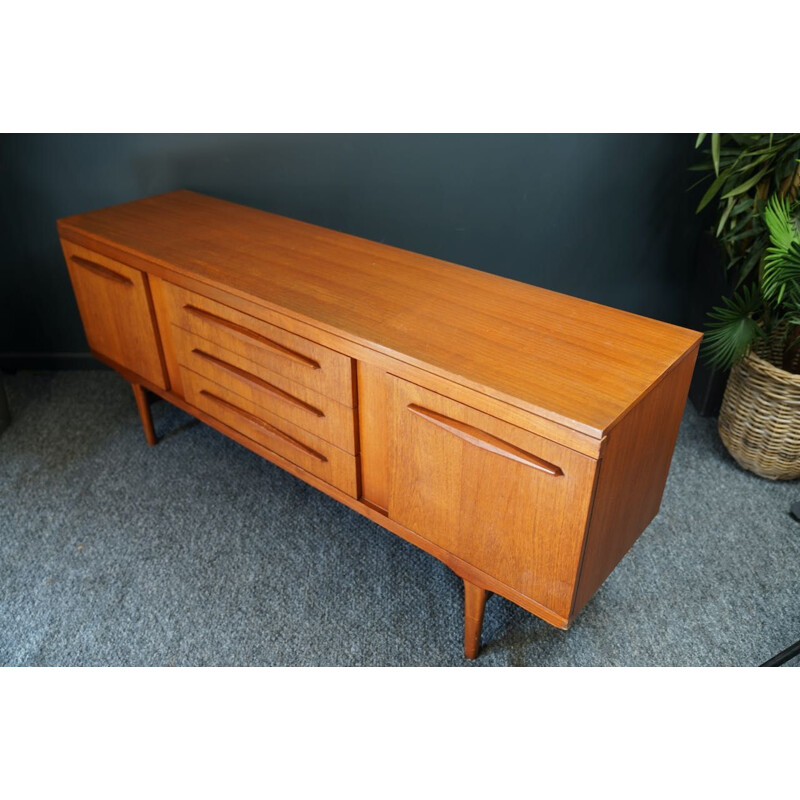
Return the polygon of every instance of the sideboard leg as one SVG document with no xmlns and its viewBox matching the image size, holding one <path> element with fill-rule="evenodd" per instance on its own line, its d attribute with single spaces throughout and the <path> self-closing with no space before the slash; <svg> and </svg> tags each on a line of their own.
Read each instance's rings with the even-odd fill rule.
<svg viewBox="0 0 800 800">
<path fill-rule="evenodd" d="M 152 446 L 156 444 L 157 440 L 155 433 L 146 389 L 139 384 L 131 383 L 137 407 L 141 420 L 148 445 Z"/>
<path fill-rule="evenodd" d="M 464 646 L 465 656 L 470 659 L 476 658 L 480 650 L 481 634 L 485 605 L 490 593 L 464 579 L 465 609 L 465 623 Z"/>
</svg>

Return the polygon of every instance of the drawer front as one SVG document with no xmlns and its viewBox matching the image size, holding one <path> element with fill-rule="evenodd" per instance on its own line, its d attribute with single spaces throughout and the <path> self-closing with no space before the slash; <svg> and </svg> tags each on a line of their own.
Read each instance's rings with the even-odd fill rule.
<svg viewBox="0 0 800 800">
<path fill-rule="evenodd" d="M 588 519 L 597 462 L 565 447 L 401 379 L 392 377 L 393 409 L 392 456 L 388 516 L 563 617 L 569 617 Z"/>
<path fill-rule="evenodd" d="M 69 272 L 87 339 L 92 350 L 163 389 L 168 388 L 162 360 L 146 275 L 139 270 L 64 240 L 62 244 Z"/>
<path fill-rule="evenodd" d="M 245 436 L 340 489 L 353 497 L 357 497 L 357 468 L 356 457 L 280 417 L 270 413 L 260 406 L 243 397 L 231 393 L 227 388 L 181 366 L 181 375 L 187 402 L 241 433 Z"/>
<path fill-rule="evenodd" d="M 294 382 L 210 341 L 173 326 L 173 341 L 178 361 L 182 366 L 211 380 L 226 390 L 233 397 L 241 397 L 352 454 L 356 454 L 355 410 Z"/>
<path fill-rule="evenodd" d="M 175 325 L 256 363 L 291 380 L 350 407 L 354 406 L 353 381 L 353 362 L 349 357 L 276 326 L 177 286 L 165 282 L 164 287 L 170 321 Z"/>
</svg>

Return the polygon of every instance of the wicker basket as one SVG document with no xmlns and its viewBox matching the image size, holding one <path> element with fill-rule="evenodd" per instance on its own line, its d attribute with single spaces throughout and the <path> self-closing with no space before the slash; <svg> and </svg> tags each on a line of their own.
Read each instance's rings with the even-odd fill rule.
<svg viewBox="0 0 800 800">
<path fill-rule="evenodd" d="M 800 375 L 788 372 L 775 364 L 781 364 L 781 352 L 763 346 L 752 352 L 732 368 L 719 415 L 718 428 L 723 443 L 740 466 L 762 477 L 774 480 L 790 480 L 800 478 Z"/>
</svg>

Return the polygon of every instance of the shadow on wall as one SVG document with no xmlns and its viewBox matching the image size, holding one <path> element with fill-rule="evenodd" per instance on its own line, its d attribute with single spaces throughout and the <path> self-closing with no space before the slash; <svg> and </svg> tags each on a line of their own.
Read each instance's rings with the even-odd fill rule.
<svg viewBox="0 0 800 800">
<path fill-rule="evenodd" d="M 692 135 L 555 135 L 307 135 L 127 134 L 93 135 L 5 136 L 0 141 L 3 185 L 0 194 L 4 229 L 0 234 L 3 269 L 3 319 L 0 323 L 0 352 L 86 352 L 86 345 L 55 232 L 56 218 L 179 188 L 187 188 L 668 321 L 685 324 L 685 303 L 698 227 L 686 169 L 694 159 Z"/>
</svg>

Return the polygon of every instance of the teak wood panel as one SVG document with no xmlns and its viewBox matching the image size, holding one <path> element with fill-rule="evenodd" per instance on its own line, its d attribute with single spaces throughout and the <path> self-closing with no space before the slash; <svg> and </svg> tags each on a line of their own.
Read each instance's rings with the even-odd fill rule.
<svg viewBox="0 0 800 800">
<path fill-rule="evenodd" d="M 696 332 L 485 273 L 190 192 L 181 191 L 59 220 L 59 229 L 63 237 L 109 243 L 124 252 L 302 320 L 589 435 L 601 439 L 663 373 L 700 340 Z"/>
<path fill-rule="evenodd" d="M 304 469 L 354 497 L 358 496 L 357 460 L 354 456 L 299 427 L 274 415 L 243 397 L 234 396 L 225 388 L 188 369 L 181 368 L 181 376 L 187 402 Z"/>
<path fill-rule="evenodd" d="M 68 242 L 63 242 L 63 248 L 70 276 L 87 339 L 91 348 L 134 372 L 163 389 L 167 387 L 147 281 L 147 276 L 138 270 Z"/>
<path fill-rule="evenodd" d="M 164 281 L 162 288 L 168 307 L 168 315 L 173 324 L 240 355 L 334 400 L 345 405 L 354 406 L 353 369 L 351 358 L 312 341 L 298 336 L 284 329 Z"/>
<path fill-rule="evenodd" d="M 391 408 L 389 395 L 391 388 L 390 377 L 382 367 L 359 361 L 357 368 L 358 405 L 360 445 L 361 483 L 362 498 L 383 511 L 388 509 L 390 449 Z"/>
<path fill-rule="evenodd" d="M 270 412 L 353 454 L 357 452 L 355 425 L 355 409 L 341 404 L 300 384 L 291 382 L 284 377 L 215 344 L 172 325 L 172 337 L 178 362 L 185 367 L 217 383 L 236 396 L 243 397 Z"/>
<path fill-rule="evenodd" d="M 604 452 L 586 542 L 573 616 L 579 612 L 658 513 L 680 425 L 697 353 L 696 347 L 650 391 L 612 432 Z"/>
<path fill-rule="evenodd" d="M 597 464 L 592 459 L 393 376 L 393 441 L 388 512 L 391 518 L 547 608 L 565 622 L 569 618 Z"/>
<path fill-rule="evenodd" d="M 531 412 L 518 405 L 513 404 L 444 377 L 430 370 L 427 365 L 417 366 L 373 348 L 358 344 L 345 332 L 333 333 L 294 316 L 276 312 L 264 305 L 231 293 L 231 289 L 223 290 L 122 251 L 105 242 L 94 241 L 92 245 L 112 257 L 125 258 L 134 266 L 148 271 L 151 289 L 172 387 L 179 386 L 179 379 L 173 376 L 178 364 L 173 364 L 169 356 L 172 325 L 164 302 L 159 302 L 162 286 L 169 283 L 207 297 L 256 318 L 262 319 L 350 357 L 358 362 L 386 371 L 416 383 L 422 383 L 438 393 L 458 399 L 475 408 L 595 458 L 602 454 L 605 438 L 599 439 Z"/>
<path fill-rule="evenodd" d="M 148 279 L 157 327 L 160 335 L 161 349 L 164 358 L 164 362 L 170 390 L 183 398 L 183 389 L 181 383 L 180 374 L 175 347 L 172 338 L 173 325 L 170 320 L 169 310 L 164 289 L 164 281 L 159 277 L 149 274 Z"/>
</svg>

